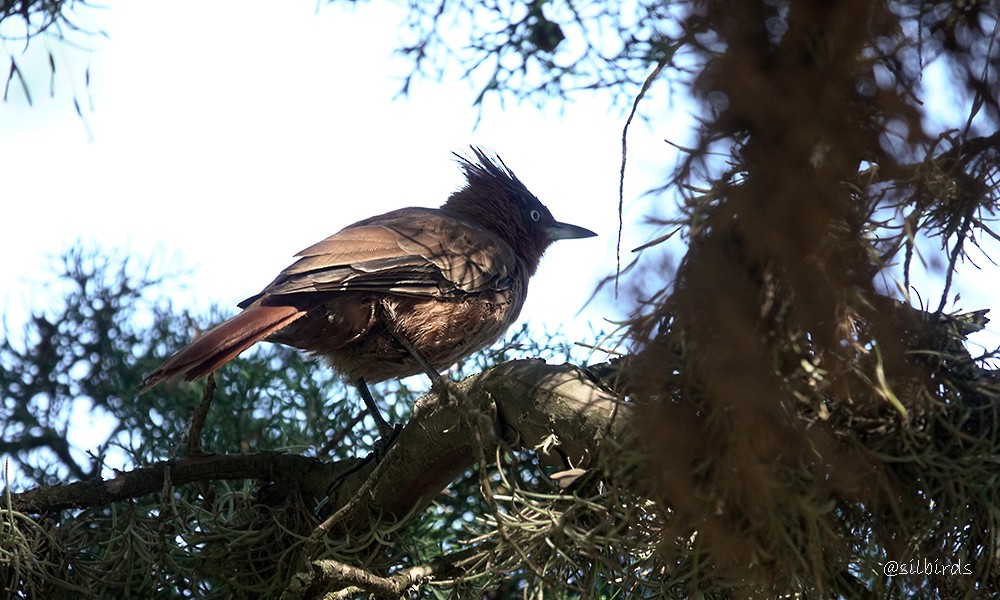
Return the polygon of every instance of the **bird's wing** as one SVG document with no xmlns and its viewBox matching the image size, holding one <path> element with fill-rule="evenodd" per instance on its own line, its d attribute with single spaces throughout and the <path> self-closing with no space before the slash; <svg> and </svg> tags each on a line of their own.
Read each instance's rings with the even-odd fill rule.
<svg viewBox="0 0 1000 600">
<path fill-rule="evenodd" d="M 370 219 L 349 227 L 298 253 L 301 258 L 283 271 L 262 293 L 270 295 L 296 294 L 313 292 L 364 291 L 420 296 L 441 297 L 504 291 L 509 288 L 516 261 L 514 251 L 503 241 L 465 222 L 439 215 L 434 211 L 423 211 L 417 214 L 402 213 L 405 218 Z"/>
</svg>

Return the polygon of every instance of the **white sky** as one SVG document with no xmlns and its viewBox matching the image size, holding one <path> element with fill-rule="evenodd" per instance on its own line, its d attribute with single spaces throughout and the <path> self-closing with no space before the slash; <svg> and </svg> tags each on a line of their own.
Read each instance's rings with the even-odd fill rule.
<svg viewBox="0 0 1000 600">
<path fill-rule="evenodd" d="M 478 89 L 467 81 L 419 82 L 408 98 L 394 100 L 410 64 L 394 56 L 403 12 L 394 2 L 352 6 L 249 0 L 112 2 L 104 9 L 83 9 L 76 22 L 107 33 L 108 39 L 74 37 L 92 46 L 91 52 L 36 40 L 26 56 L 17 44 L 6 44 L 30 83 L 34 106 L 29 106 L 16 80 L 11 85 L 9 102 L 0 105 L 0 167 L 5 175 L 0 197 L 5 224 L 0 243 L 0 312 L 14 337 L 31 310 L 43 310 L 60 301 L 60 290 L 47 289 L 49 260 L 80 241 L 136 256 L 141 265 L 155 250 L 173 266 L 194 267 L 188 289 L 171 288 L 175 307 L 203 315 L 211 304 L 229 307 L 260 290 L 302 249 L 360 219 L 405 206 L 439 206 L 463 179 L 450 154 L 475 144 L 494 149 L 559 219 L 598 231 L 599 238 L 559 242 L 552 247 L 532 283 L 521 319 L 581 338 L 623 314 L 597 302 L 578 314 L 599 279 L 614 270 L 622 115 L 609 108 L 607 98 L 590 97 L 542 108 L 490 100 L 480 115 L 472 104 Z M 653 199 L 642 196 L 672 164 L 662 137 L 687 115 L 680 110 L 655 123 L 632 127 L 624 253 L 647 239 L 635 224 L 651 210 Z M 69 438 L 81 450 L 106 437 L 110 422 L 77 402 Z M 55 94 L 50 98 L 47 49 L 56 57 Z M 83 120 L 73 111 L 73 92 L 82 104 Z M 82 79 L 89 64 L 90 88 Z"/>
<path fill-rule="evenodd" d="M 439 206 L 462 179 L 450 153 L 476 143 L 495 150 L 558 218 L 596 230 L 601 237 L 561 242 L 551 248 L 532 286 L 523 316 L 553 329 L 573 319 L 600 277 L 613 271 L 622 114 L 610 109 L 605 98 L 583 97 L 567 106 L 553 102 L 547 108 L 489 101 L 476 128 L 475 88 L 466 81 L 419 82 L 409 98 L 393 100 L 410 63 L 394 57 L 402 11 L 386 1 L 354 6 L 227 1 L 113 2 L 105 9 L 83 11 L 81 20 L 107 32 L 108 39 L 90 39 L 94 52 L 74 52 L 53 43 L 58 72 L 54 98 L 49 97 L 46 45 L 37 43 L 27 58 L 14 54 L 30 81 L 35 106 L 29 108 L 15 80 L 9 102 L 0 106 L 0 160 L 6 175 L 1 195 L 5 213 L 16 222 L 0 238 L 0 310 L 14 330 L 27 307 L 45 306 L 46 257 L 57 255 L 80 239 L 146 257 L 156 248 L 196 269 L 190 294 L 175 304 L 202 310 L 213 302 L 229 307 L 260 289 L 302 249 L 359 219 L 407 205 Z M 631 160 L 627 184 L 626 251 L 643 241 L 633 224 L 649 211 L 652 199 L 638 197 L 671 166 L 663 139 L 672 126 L 665 119 L 651 126 L 635 125 L 630 136 Z M 589 309 L 580 319 L 598 322 L 609 315 L 606 307 Z M 84 121 L 75 114 L 71 101 L 73 89 L 83 105 Z M 90 64 L 90 90 L 81 78 Z"/>
</svg>

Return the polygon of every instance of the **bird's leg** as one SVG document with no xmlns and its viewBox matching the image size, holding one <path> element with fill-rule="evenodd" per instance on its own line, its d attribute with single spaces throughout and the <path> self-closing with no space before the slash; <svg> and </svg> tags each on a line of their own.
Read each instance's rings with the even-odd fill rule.
<svg viewBox="0 0 1000 600">
<path fill-rule="evenodd" d="M 437 371 L 429 361 L 403 333 L 391 328 L 392 335 L 411 355 L 418 363 L 431 380 L 433 387 L 439 389 L 443 382 L 443 378 L 438 370 Z"/>
<path fill-rule="evenodd" d="M 387 442 L 394 438 L 398 432 L 398 428 L 393 426 L 384 419 L 364 379 L 360 378 L 356 380 L 355 385 L 359 392 L 366 406 L 367 411 L 372 417 L 380 434 L 381 438 Z"/>
</svg>

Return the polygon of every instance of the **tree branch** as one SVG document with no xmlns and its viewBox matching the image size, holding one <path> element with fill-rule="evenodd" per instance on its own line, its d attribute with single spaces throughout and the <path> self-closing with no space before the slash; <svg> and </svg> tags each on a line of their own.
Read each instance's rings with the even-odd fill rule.
<svg viewBox="0 0 1000 600">
<path fill-rule="evenodd" d="M 175 485 L 214 480 L 236 480 L 251 479 L 286 484 L 321 498 L 330 481 L 356 465 L 355 461 L 327 463 L 314 458 L 270 452 L 249 455 L 208 455 L 158 463 L 119 474 L 113 479 L 94 479 L 61 486 L 37 488 L 11 495 L 11 507 L 14 511 L 36 514 L 68 509 L 101 506 L 131 498 L 140 497 L 159 492 L 167 478 Z"/>
<path fill-rule="evenodd" d="M 160 492 L 166 479 L 175 485 L 216 480 L 251 479 L 275 483 L 279 490 L 295 489 L 312 498 L 328 497 L 329 516 L 313 535 L 316 542 L 336 528 L 370 528 L 384 522 L 398 522 L 424 509 L 441 490 L 473 465 L 480 454 L 479 439 L 489 440 L 482 450 L 492 454 L 498 443 L 520 448 L 539 448 L 542 462 L 563 467 L 586 468 L 607 438 L 621 436 L 624 420 L 615 414 L 628 408 L 574 365 L 549 365 L 539 360 L 519 360 L 506 363 L 450 386 L 447 403 L 430 394 L 419 399 L 413 417 L 380 461 L 360 459 L 330 463 L 315 458 L 270 452 L 247 455 L 207 455 L 162 462 L 125 472 L 112 479 L 96 479 L 55 487 L 43 487 L 12 495 L 11 507 L 19 512 L 36 513 L 97 506 Z M 479 436 L 484 427 L 489 435 Z"/>
<path fill-rule="evenodd" d="M 339 586 L 343 588 L 325 595 L 325 599 L 353 598 L 362 591 L 376 594 L 380 597 L 403 597 L 406 592 L 430 579 L 451 577 L 464 572 L 462 565 L 483 553 L 483 548 L 474 547 L 439 557 L 426 564 L 416 565 L 384 577 L 374 575 L 362 569 L 333 560 L 319 560 L 312 563 L 317 572 L 316 585 Z"/>
<path fill-rule="evenodd" d="M 627 418 L 616 413 L 630 410 L 630 405 L 622 403 L 574 365 L 550 365 L 540 360 L 515 360 L 497 366 L 452 386 L 447 403 L 430 394 L 418 399 L 413 416 L 381 461 L 367 463 L 331 490 L 330 503 L 332 514 L 315 530 L 313 544 L 337 528 L 369 527 L 378 522 L 398 522 L 426 507 L 441 490 L 473 465 L 480 454 L 480 439 L 488 440 L 485 452 L 492 454 L 499 442 L 517 448 L 540 448 L 540 460 L 551 466 L 587 468 L 608 438 L 621 438 Z M 488 436 L 479 437 L 480 427 L 488 428 Z"/>
</svg>

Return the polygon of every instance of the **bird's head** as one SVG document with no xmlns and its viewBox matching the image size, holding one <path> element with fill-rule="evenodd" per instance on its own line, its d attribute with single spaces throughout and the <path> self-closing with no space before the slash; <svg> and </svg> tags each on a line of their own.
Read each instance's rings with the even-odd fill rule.
<svg viewBox="0 0 1000 600">
<path fill-rule="evenodd" d="M 495 233 L 510 245 L 533 273 L 547 247 L 556 240 L 592 237 L 598 234 L 582 227 L 556 221 L 549 210 L 538 200 L 502 161 L 498 156 L 488 154 L 479 148 L 472 147 L 474 159 L 456 154 L 467 179 L 465 186 L 451 195 L 442 208 Z"/>
</svg>

